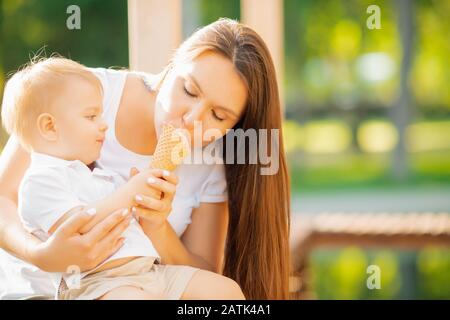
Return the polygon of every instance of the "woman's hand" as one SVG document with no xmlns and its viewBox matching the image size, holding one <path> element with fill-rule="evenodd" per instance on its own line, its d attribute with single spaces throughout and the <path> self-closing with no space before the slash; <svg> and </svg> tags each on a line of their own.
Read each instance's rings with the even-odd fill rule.
<svg viewBox="0 0 450 320">
<path fill-rule="evenodd" d="M 129 225 L 131 218 L 131 214 L 123 215 L 123 209 L 116 211 L 97 224 L 90 230 L 86 233 L 80 235 L 79 230 L 95 217 L 90 215 L 82 208 L 73 209 L 74 214 L 58 227 L 48 240 L 37 245 L 33 250 L 33 263 L 43 270 L 49 272 L 66 272 L 68 267 L 74 265 L 78 266 L 82 272 L 95 267 L 117 251 L 123 244 L 124 239 L 120 236 Z"/>
<path fill-rule="evenodd" d="M 164 170 L 155 169 L 153 171 L 153 177 L 150 177 L 147 181 L 148 185 L 161 193 L 161 198 L 147 196 L 142 194 L 137 194 L 134 199 L 137 204 L 138 205 L 133 207 L 132 212 L 136 217 L 139 217 L 139 221 L 142 227 L 151 232 L 160 228 L 165 225 L 166 220 L 172 209 L 172 203 L 176 191 L 176 187 L 178 180 L 174 173 Z M 131 172 L 132 176 L 138 173 L 137 169 L 133 168 Z"/>
</svg>

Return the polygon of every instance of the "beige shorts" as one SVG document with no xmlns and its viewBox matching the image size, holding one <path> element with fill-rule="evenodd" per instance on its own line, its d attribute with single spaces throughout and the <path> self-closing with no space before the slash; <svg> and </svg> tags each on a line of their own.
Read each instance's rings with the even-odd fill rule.
<svg viewBox="0 0 450 320">
<path fill-rule="evenodd" d="M 155 258 L 149 257 L 139 257 L 121 266 L 89 275 L 80 280 L 80 288 L 63 288 L 59 291 L 58 298 L 64 300 L 90 300 L 97 299 L 113 289 L 124 286 L 133 286 L 141 289 L 148 293 L 156 295 L 161 299 L 176 300 L 180 299 L 194 273 L 200 269 L 189 266 L 179 265 L 166 265 L 154 263 Z"/>
</svg>

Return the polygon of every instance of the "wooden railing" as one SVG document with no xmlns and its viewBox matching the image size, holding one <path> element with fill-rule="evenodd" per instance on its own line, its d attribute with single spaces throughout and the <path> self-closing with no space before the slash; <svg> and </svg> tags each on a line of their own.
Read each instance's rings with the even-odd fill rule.
<svg viewBox="0 0 450 320">
<path fill-rule="evenodd" d="M 294 215 L 291 230 L 291 256 L 292 274 L 290 283 L 291 299 L 310 299 L 315 297 L 312 291 L 308 274 L 309 268 L 309 261 L 312 251 L 319 248 L 336 248 L 348 246 L 356 246 L 364 248 L 375 248 L 379 247 L 401 249 L 419 249 L 430 246 L 450 247 L 450 213 L 363 213 L 359 214 L 333 213 L 334 214 L 302 215 Z"/>
</svg>

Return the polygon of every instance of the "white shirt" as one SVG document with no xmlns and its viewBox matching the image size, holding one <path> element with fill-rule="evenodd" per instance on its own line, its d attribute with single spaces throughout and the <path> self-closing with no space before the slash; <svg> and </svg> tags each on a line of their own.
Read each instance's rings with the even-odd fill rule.
<svg viewBox="0 0 450 320">
<path fill-rule="evenodd" d="M 115 190 L 127 181 L 116 173 L 96 168 L 92 171 L 83 163 L 79 160 L 69 161 L 44 154 L 32 152 L 31 157 L 31 162 L 20 184 L 18 194 L 18 210 L 24 226 L 28 231 L 44 241 L 49 237 L 48 231 L 63 215 L 73 208 L 80 206 L 86 206 L 111 195 Z M 149 256 L 159 258 L 158 254 L 151 241 L 145 234 L 137 221 L 133 219 L 130 225 L 123 234 L 125 241 L 123 246 L 113 255 L 101 263 L 97 268 L 109 261 L 127 257 Z M 69 285 L 76 275 L 62 274 L 58 273 L 52 276 L 57 286 L 63 276 Z M 83 272 L 81 278 L 89 273 Z"/>
<path fill-rule="evenodd" d="M 227 200 L 227 188 L 223 164 L 198 164 L 194 165 L 182 164 L 175 171 L 179 178 L 176 193 L 172 205 L 172 210 L 168 218 L 169 223 L 180 237 L 191 222 L 192 210 L 202 203 L 213 202 L 223 202 Z M 100 79 L 103 89 L 103 116 L 109 128 L 106 132 L 106 137 L 100 157 L 97 161 L 99 168 L 115 172 L 124 178 L 128 178 L 130 169 L 133 165 L 139 169 L 147 167 L 151 160 L 151 156 L 138 154 L 127 149 L 118 142 L 115 133 L 115 120 L 118 110 L 127 72 L 101 68 L 89 69 Z M 51 296 L 54 291 L 49 275 L 36 267 L 16 258 L 0 249 L 0 267 L 4 275 L 0 272 L 0 298 L 14 298 L 32 295 L 44 295 Z"/>
</svg>

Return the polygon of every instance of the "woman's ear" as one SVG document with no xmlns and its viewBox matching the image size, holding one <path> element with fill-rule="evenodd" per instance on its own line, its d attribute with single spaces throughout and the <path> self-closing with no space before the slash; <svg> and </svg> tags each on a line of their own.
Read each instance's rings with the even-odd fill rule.
<svg viewBox="0 0 450 320">
<path fill-rule="evenodd" d="M 45 139 L 49 141 L 56 141 L 58 134 L 57 136 L 56 120 L 54 116 L 48 113 L 44 113 L 39 115 L 36 122 L 37 124 L 37 128 L 40 135 Z"/>
</svg>

